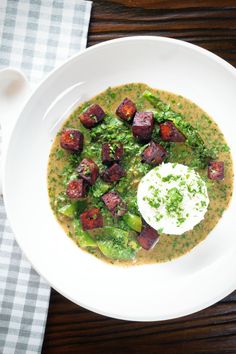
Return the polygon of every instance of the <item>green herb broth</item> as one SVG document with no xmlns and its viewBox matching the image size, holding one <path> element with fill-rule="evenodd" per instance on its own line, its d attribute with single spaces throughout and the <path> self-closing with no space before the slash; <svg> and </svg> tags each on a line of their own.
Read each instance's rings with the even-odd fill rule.
<svg viewBox="0 0 236 354">
<path fill-rule="evenodd" d="M 68 235 L 78 244 L 77 238 L 72 227 L 72 221 L 58 212 L 59 208 L 64 206 L 68 201 L 65 194 L 66 186 L 75 168 L 83 158 L 92 158 L 99 167 L 100 171 L 106 169 L 101 160 L 101 145 L 105 142 L 121 142 L 124 146 L 124 153 L 121 163 L 126 172 L 126 176 L 117 183 L 109 186 L 99 178 L 93 187 L 89 188 L 88 197 L 80 202 L 79 213 L 92 207 L 100 207 L 104 220 L 104 225 L 117 227 L 121 229 L 131 231 L 122 218 L 115 219 L 105 207 L 100 198 L 102 194 L 109 190 L 116 190 L 128 206 L 128 211 L 133 214 L 140 215 L 137 206 L 136 194 L 140 179 L 153 167 L 141 161 L 140 156 L 146 145 L 137 142 L 133 137 L 130 125 L 119 119 L 115 114 L 115 110 L 124 98 L 128 97 L 136 103 L 138 111 L 154 110 L 153 106 L 142 96 L 143 92 L 148 89 L 152 93 L 158 96 L 174 110 L 182 114 L 187 122 L 191 123 L 198 131 L 207 146 L 215 149 L 218 154 L 217 160 L 225 162 L 225 179 L 220 181 L 213 181 L 207 178 L 207 168 L 203 169 L 200 167 L 193 150 L 184 143 L 173 143 L 167 144 L 169 153 L 165 162 L 182 163 L 194 168 L 206 182 L 210 201 L 208 210 L 203 221 L 194 227 L 194 229 L 179 236 L 161 234 L 160 239 L 156 246 L 150 251 L 140 250 L 134 261 L 116 261 L 105 258 L 98 249 L 87 247 L 87 251 L 102 259 L 112 263 L 126 265 L 165 262 L 184 255 L 205 239 L 218 222 L 229 203 L 232 194 L 233 184 L 233 178 L 232 159 L 229 149 L 222 133 L 217 125 L 211 117 L 194 103 L 184 97 L 165 91 L 153 89 L 143 83 L 132 83 L 117 87 L 109 88 L 77 108 L 64 123 L 53 143 L 49 159 L 48 170 L 48 186 L 50 203 L 57 219 Z M 61 129 L 66 127 L 79 129 L 84 135 L 84 145 L 83 152 L 79 155 L 73 154 L 60 148 L 60 135 Z M 81 112 L 92 103 L 98 103 L 107 114 L 103 122 L 90 130 L 83 127 L 78 117 Z M 156 123 L 153 135 L 153 140 L 158 139 L 158 126 Z"/>
</svg>

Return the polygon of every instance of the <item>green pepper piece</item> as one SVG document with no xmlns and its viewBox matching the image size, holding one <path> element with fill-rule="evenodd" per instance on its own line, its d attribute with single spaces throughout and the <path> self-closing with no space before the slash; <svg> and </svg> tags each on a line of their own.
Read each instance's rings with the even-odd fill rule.
<svg viewBox="0 0 236 354">
<path fill-rule="evenodd" d="M 58 209 L 58 212 L 67 217 L 72 218 L 74 217 L 77 209 L 77 203 L 75 202 L 76 203 L 71 203 L 63 206 Z"/>
<path fill-rule="evenodd" d="M 124 247 L 121 245 L 117 245 L 114 241 L 113 239 L 108 239 L 106 240 L 99 240 L 98 242 L 98 246 L 100 250 L 106 257 L 116 260 L 124 260 L 122 261 L 128 260 L 132 260 L 135 258 L 136 252 L 131 248 Z"/>
<path fill-rule="evenodd" d="M 140 246 L 134 237 L 128 232 L 124 230 L 112 227 L 103 227 L 105 228 L 98 229 L 96 238 L 98 246 L 100 250 L 106 257 L 117 260 L 133 260 L 135 257 L 137 252 L 140 248 Z"/>
<path fill-rule="evenodd" d="M 142 224 L 142 222 L 141 217 L 137 216 L 128 212 L 123 216 L 123 219 L 130 228 L 134 230 L 134 231 L 141 232 Z"/>
<path fill-rule="evenodd" d="M 90 234 L 82 229 L 80 221 L 77 219 L 76 218 L 73 222 L 73 226 L 75 234 L 76 235 L 79 246 L 83 248 L 86 247 L 97 247 L 96 241 L 94 239 Z"/>
<path fill-rule="evenodd" d="M 129 232 L 125 230 L 121 229 L 111 226 L 105 226 L 101 228 L 98 228 L 94 229 L 94 233 L 97 235 L 107 236 L 111 236 L 115 238 L 117 237 L 118 238 L 124 239 L 128 237 L 129 237 Z"/>
<path fill-rule="evenodd" d="M 186 143 L 192 148 L 193 148 L 202 163 L 202 168 L 206 167 L 207 163 L 208 163 L 209 159 L 216 159 L 217 155 L 214 149 L 207 148 L 203 140 L 196 129 L 189 123 L 185 121 L 182 115 L 172 110 L 169 105 L 163 102 L 159 97 L 154 95 L 148 91 L 144 91 L 143 96 L 156 108 L 156 112 L 154 112 L 154 117 L 157 122 L 161 123 L 167 120 L 172 121 L 175 125 L 181 132 L 186 138 Z"/>
<path fill-rule="evenodd" d="M 70 217 L 68 218 L 73 218 L 75 217 L 77 213 L 81 213 L 86 209 L 87 205 L 87 204 L 86 200 L 77 200 L 79 201 L 72 202 L 67 204 L 63 206 L 58 209 L 58 212 L 65 216 Z"/>
<path fill-rule="evenodd" d="M 98 179 L 95 184 L 94 184 L 90 190 L 91 194 L 96 198 L 99 198 L 111 188 L 111 187 L 112 186 L 105 182 L 100 179 Z"/>
</svg>

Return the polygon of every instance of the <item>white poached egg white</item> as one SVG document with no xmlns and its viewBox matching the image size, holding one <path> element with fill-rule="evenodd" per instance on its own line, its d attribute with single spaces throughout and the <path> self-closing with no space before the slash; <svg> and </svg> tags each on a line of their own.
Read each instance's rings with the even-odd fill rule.
<svg viewBox="0 0 236 354">
<path fill-rule="evenodd" d="M 206 184 L 197 172 L 185 165 L 173 163 L 164 163 L 150 170 L 141 180 L 138 187 L 137 196 L 138 207 L 141 214 L 145 221 L 153 228 L 161 233 L 169 234 L 180 235 L 189 230 L 191 230 L 203 219 L 208 207 L 209 201 Z"/>
</svg>

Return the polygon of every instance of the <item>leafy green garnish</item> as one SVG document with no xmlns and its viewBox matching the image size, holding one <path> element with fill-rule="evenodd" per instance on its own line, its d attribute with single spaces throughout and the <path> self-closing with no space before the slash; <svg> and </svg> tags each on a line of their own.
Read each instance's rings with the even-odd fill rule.
<svg viewBox="0 0 236 354">
<path fill-rule="evenodd" d="M 56 159 L 59 160 L 64 157 L 65 153 L 64 150 L 60 149 L 57 149 L 55 153 Z"/>
<path fill-rule="evenodd" d="M 176 112 L 171 109 L 170 105 L 163 102 L 158 96 L 154 96 L 150 91 L 144 91 L 143 95 L 154 107 L 156 110 L 154 113 L 154 117 L 157 122 L 161 123 L 167 120 L 172 121 L 175 125 L 186 138 L 186 143 L 192 148 L 193 148 L 196 154 L 199 161 L 198 165 L 202 168 L 206 167 L 207 164 L 210 159 L 217 159 L 217 154 L 214 148 L 208 148 L 199 134 L 196 128 L 193 127 L 190 123 L 186 122 L 181 114 Z"/>
<path fill-rule="evenodd" d="M 166 207 L 167 213 L 170 215 L 176 214 L 180 212 L 181 210 L 181 204 L 183 200 L 183 196 L 181 192 L 177 189 L 179 188 L 174 187 L 169 190 L 167 194 Z"/>
<path fill-rule="evenodd" d="M 99 178 L 93 186 L 91 187 L 89 192 L 93 197 L 98 198 L 102 196 L 105 193 L 111 188 L 111 185 L 105 182 Z"/>
</svg>

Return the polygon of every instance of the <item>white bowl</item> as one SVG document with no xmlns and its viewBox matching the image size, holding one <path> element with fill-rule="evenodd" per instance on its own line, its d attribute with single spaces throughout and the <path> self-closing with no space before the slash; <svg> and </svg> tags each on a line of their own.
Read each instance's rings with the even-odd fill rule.
<svg viewBox="0 0 236 354">
<path fill-rule="evenodd" d="M 215 55 L 201 48 L 178 40 L 156 37 L 132 37 L 106 42 L 92 47 L 70 59 L 48 76 L 37 88 L 27 103 L 14 128 L 7 151 L 3 184 L 4 196 L 8 215 L 18 243 L 36 270 L 59 292 L 74 302 L 93 311 L 115 318 L 144 321 L 168 319 L 189 314 L 213 304 L 235 289 L 236 281 L 236 238 L 234 232 L 236 203 L 235 190 L 230 206 L 218 224 L 205 240 L 186 255 L 168 263 L 128 267 L 120 267 L 107 264 L 78 248 L 66 235 L 54 217 L 49 205 L 46 180 L 48 157 L 55 128 L 55 119 L 64 115 L 66 109 L 74 103 L 76 97 L 81 101 L 87 100 L 108 87 L 131 82 L 144 82 L 152 87 L 170 91 L 187 97 L 205 110 L 220 126 L 231 148 L 234 161 L 236 156 L 236 107 L 235 103 L 236 83 L 236 72 L 234 68 Z M 65 89 L 67 93 L 50 112 L 49 108 L 53 102 Z"/>
</svg>

